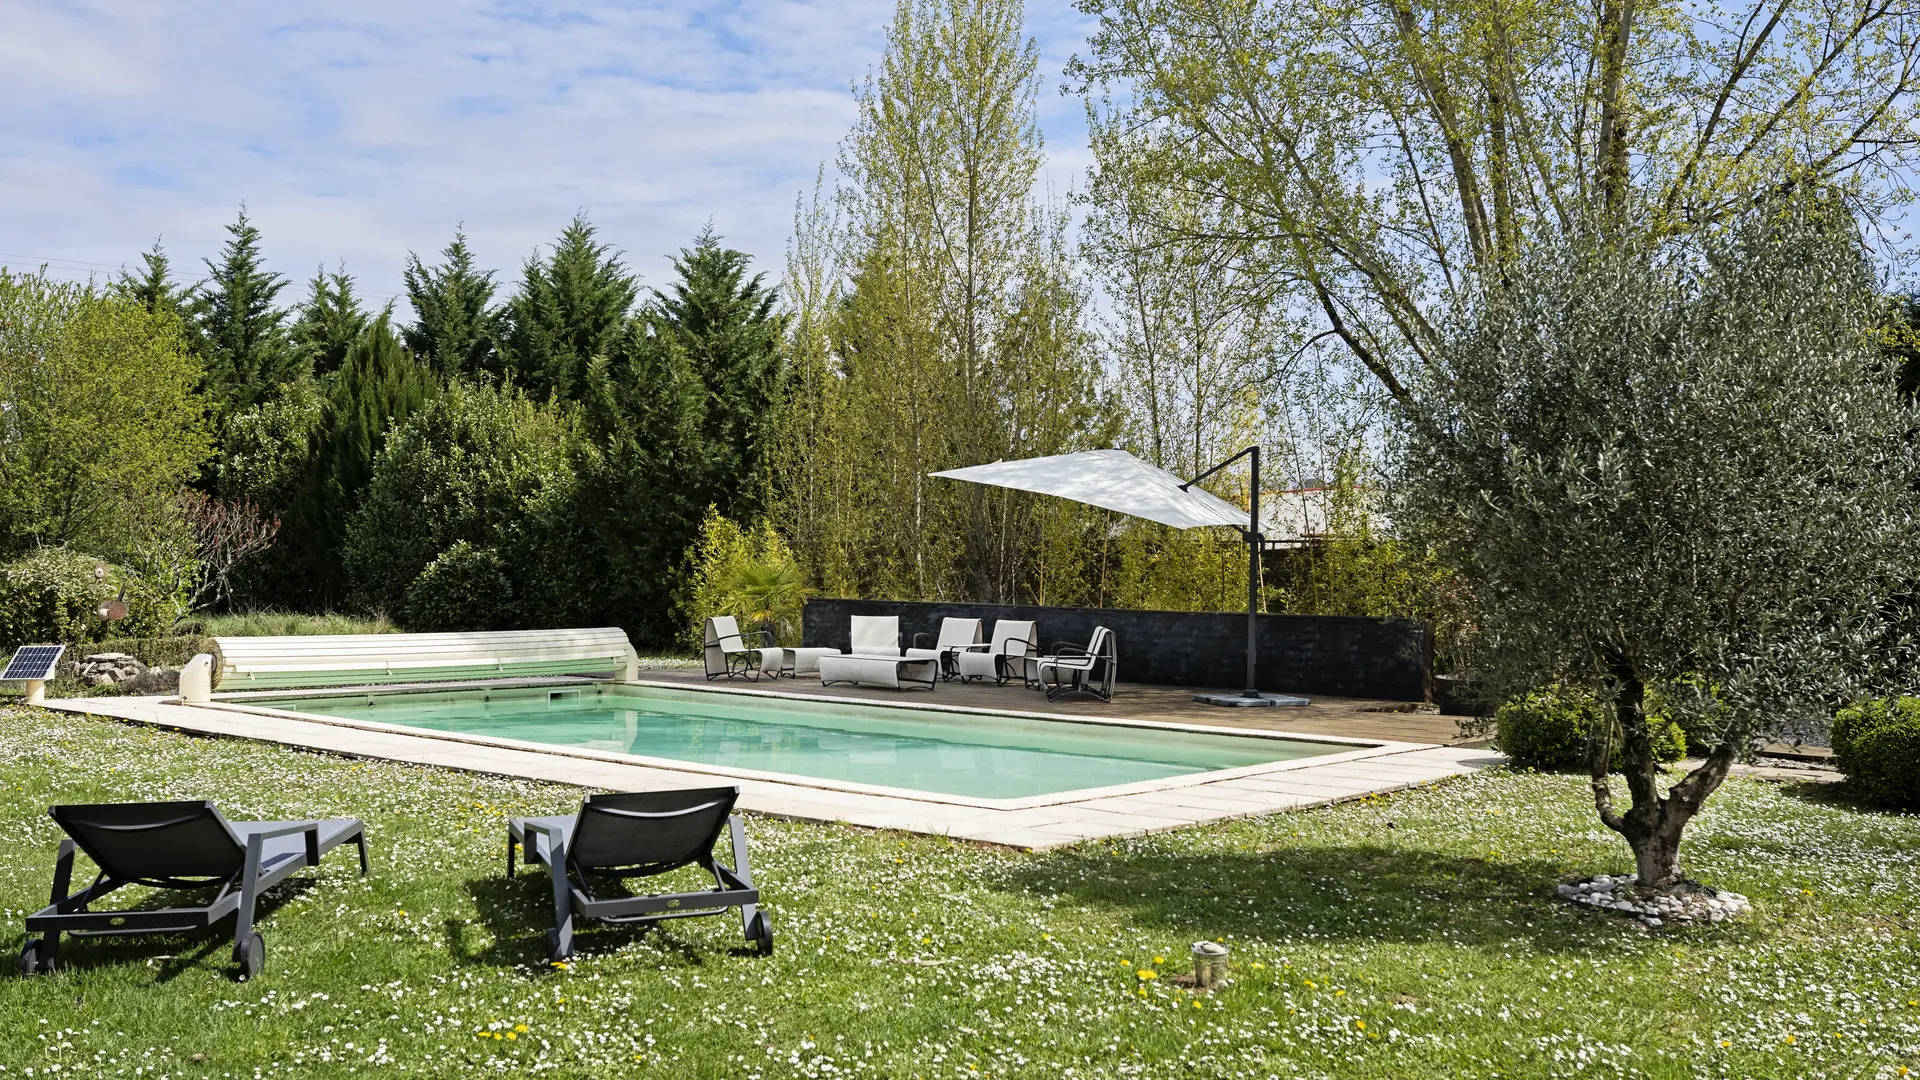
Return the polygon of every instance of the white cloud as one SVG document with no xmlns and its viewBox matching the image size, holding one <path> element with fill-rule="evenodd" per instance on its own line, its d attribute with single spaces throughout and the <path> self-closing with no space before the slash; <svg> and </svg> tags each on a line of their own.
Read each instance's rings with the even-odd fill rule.
<svg viewBox="0 0 1920 1080">
<path fill-rule="evenodd" d="M 0 122 L 0 263 L 52 256 L 69 276 L 133 262 L 158 234 L 185 275 L 226 238 L 222 229 L 243 199 L 263 233 L 270 264 L 297 280 L 342 260 L 373 297 L 395 295 L 406 251 L 437 252 L 461 221 L 483 260 L 512 278 L 521 260 L 583 208 L 651 283 L 706 220 L 777 277 L 795 200 L 854 119 L 848 87 L 878 61 L 891 0 L 616 3 L 455 5 L 359 0 L 322 4 L 187 3 L 113 4 L 0 0 L 0 92 L 9 103 Z M 1062 63 L 1084 41 L 1085 19 L 1062 2 L 1029 13 L 1048 81 L 1040 99 L 1056 194 L 1077 183 L 1086 158 L 1078 101 L 1057 94 Z"/>
</svg>

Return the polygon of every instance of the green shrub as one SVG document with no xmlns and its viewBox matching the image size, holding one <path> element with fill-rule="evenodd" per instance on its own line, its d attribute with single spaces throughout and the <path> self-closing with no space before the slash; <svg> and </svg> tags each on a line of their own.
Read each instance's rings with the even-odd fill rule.
<svg viewBox="0 0 1920 1080">
<path fill-rule="evenodd" d="M 1580 690 L 1557 688 L 1530 693 L 1508 701 L 1496 712 L 1496 745 L 1516 766 L 1543 769 L 1584 767 L 1588 760 L 1589 739 L 1599 724 L 1610 721 L 1597 698 Z M 1655 760 L 1663 762 L 1677 761 L 1686 755 L 1685 736 L 1678 724 L 1657 710 L 1647 717 L 1655 733 Z M 1621 769 L 1621 755 L 1616 743 L 1611 768 Z"/>
<path fill-rule="evenodd" d="M 503 558 L 491 548 L 477 547 L 462 539 L 447 549 L 425 567 L 407 588 L 402 619 L 409 630 L 428 632 L 501 629 L 512 607 L 512 590 Z"/>
<path fill-rule="evenodd" d="M 801 612 L 808 592 L 805 574 L 788 545 L 769 522 L 746 530 L 710 506 L 695 544 L 687 552 L 688 575 L 680 603 L 684 645 L 697 653 L 703 644 L 706 618 L 734 614 L 743 630 L 767 630 L 779 644 L 793 646 L 799 644 Z"/>
<path fill-rule="evenodd" d="M 104 625 L 96 609 L 103 602 L 114 599 L 117 591 L 116 576 L 111 570 L 101 574 L 101 560 L 60 546 L 36 549 L 0 569 L 0 644 L 10 648 L 31 642 L 76 643 L 97 639 Z"/>
<path fill-rule="evenodd" d="M 350 581 L 349 604 L 358 611 L 389 610 L 433 560 L 459 542 L 500 552 L 522 603 L 513 618 L 520 624 L 551 625 L 565 617 L 546 610 L 580 589 L 563 584 L 548 586 L 543 580 L 591 581 L 595 575 L 574 573 L 571 564 L 594 560 L 595 548 L 589 537 L 569 536 L 549 544 L 550 531 L 571 529 L 569 494 L 575 482 L 576 457 L 587 452 L 573 419 L 563 410 L 541 406 L 516 391 L 455 381 L 439 396 L 389 433 L 362 499 L 348 526 L 344 559 Z M 567 509 L 550 514 L 557 503 Z"/>
<path fill-rule="evenodd" d="M 1835 717 L 1832 730 L 1832 745 L 1838 766 L 1846 775 L 1849 790 L 1863 801 L 1899 808 L 1920 809 L 1920 698 L 1902 697 L 1891 700 L 1874 700 L 1857 703 L 1840 710 Z"/>
</svg>

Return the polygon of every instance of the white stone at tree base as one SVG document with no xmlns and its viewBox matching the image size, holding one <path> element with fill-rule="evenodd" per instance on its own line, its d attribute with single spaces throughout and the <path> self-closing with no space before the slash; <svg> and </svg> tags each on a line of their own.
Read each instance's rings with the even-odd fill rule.
<svg viewBox="0 0 1920 1080">
<path fill-rule="evenodd" d="M 1587 881 L 1558 885 L 1557 894 L 1569 902 L 1637 915 L 1650 927 L 1660 927 L 1665 921 L 1718 923 L 1749 911 L 1752 904 L 1741 894 L 1695 886 L 1688 892 L 1656 894 L 1645 898 L 1623 898 L 1614 895 L 1616 890 L 1627 890 L 1637 884 L 1637 875 L 1618 876 L 1598 875 Z"/>
</svg>

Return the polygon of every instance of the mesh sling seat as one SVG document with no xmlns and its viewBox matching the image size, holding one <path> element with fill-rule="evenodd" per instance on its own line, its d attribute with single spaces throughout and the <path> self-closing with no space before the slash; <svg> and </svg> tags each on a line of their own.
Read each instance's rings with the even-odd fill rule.
<svg viewBox="0 0 1920 1080">
<path fill-rule="evenodd" d="M 1098 625 L 1086 647 L 1071 643 L 1056 643 L 1052 654 L 1038 658 L 1034 663 L 1041 686 L 1050 701 L 1072 694 L 1085 694 L 1110 702 L 1117 661 L 1113 635 L 1108 628 Z"/>
<path fill-rule="evenodd" d="M 942 679 L 952 679 L 956 673 L 954 665 L 956 654 L 966 648 L 982 642 L 982 620 L 977 618 L 945 617 L 942 621 L 937 637 L 923 633 L 915 635 L 915 646 L 904 650 L 906 656 L 918 659 L 935 659 L 939 661 Z"/>
<path fill-rule="evenodd" d="M 740 792 L 736 786 L 714 788 L 590 795 L 574 816 L 509 819 L 507 876 L 514 877 L 516 848 L 524 852 L 526 863 L 546 866 L 552 883 L 555 925 L 547 934 L 549 958 L 558 962 L 573 954 L 574 915 L 609 923 L 652 923 L 668 919 L 717 915 L 738 907 L 746 940 L 764 955 L 772 953 L 773 937 L 767 914 L 759 910 L 759 892 L 752 882 L 743 824 L 732 810 Z M 637 895 L 601 895 L 594 890 L 596 881 L 607 884 L 664 874 L 688 865 L 696 865 L 713 875 L 715 888 L 699 891 Z M 723 830 L 730 831 L 733 867 L 715 860 L 713 849 Z"/>
<path fill-rule="evenodd" d="M 369 871 L 364 826 L 358 819 L 251 822 L 228 822 L 207 800 L 53 806 L 48 812 L 68 835 L 59 845 L 50 905 L 26 918 L 29 937 L 21 956 L 21 972 L 30 975 L 55 970 L 62 932 L 78 937 L 204 930 L 230 914 L 236 914 L 233 957 L 245 977 L 257 976 L 264 968 L 264 939 L 253 929 L 260 894 L 299 870 L 316 866 L 325 854 L 349 841 L 358 847 L 361 875 Z M 169 889 L 218 889 L 206 905 L 94 912 L 89 906 L 107 894 L 130 884 Z M 69 893 L 77 848 L 99 867 L 94 882 L 79 891 Z"/>
<path fill-rule="evenodd" d="M 955 669 L 962 682 L 971 679 L 993 679 L 998 685 L 1016 677 L 1020 678 L 1024 685 L 1031 682 L 1030 662 L 1038 653 L 1038 624 L 1031 620 L 1003 620 L 995 621 L 987 644 L 969 645 L 955 652 Z"/>
<path fill-rule="evenodd" d="M 782 670 L 780 650 L 773 649 L 770 635 L 763 631 L 741 632 L 734 616 L 709 617 L 705 622 L 703 655 L 706 679 L 743 677 L 755 682 L 761 674 L 768 673 L 777 678 Z M 767 662 L 769 653 L 773 654 L 774 664 L 771 671 Z"/>
</svg>

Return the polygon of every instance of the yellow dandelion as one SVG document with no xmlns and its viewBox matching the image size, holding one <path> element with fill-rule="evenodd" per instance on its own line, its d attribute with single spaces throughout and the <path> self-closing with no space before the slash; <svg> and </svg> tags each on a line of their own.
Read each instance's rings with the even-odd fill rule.
<svg viewBox="0 0 1920 1080">
<path fill-rule="evenodd" d="M 1731 1041 L 1723 1039 L 1718 1043 L 1722 1048 L 1726 1048 L 1731 1046 Z"/>
<path fill-rule="evenodd" d="M 509 1031 L 505 1033 L 505 1038 L 510 1041 L 517 1040 L 518 1036 L 517 1032 L 513 1031 Z"/>
<path fill-rule="evenodd" d="M 1313 980 L 1307 979 L 1308 980 L 1303 980 L 1306 987 L 1310 989 L 1318 989 L 1317 984 Z"/>
<path fill-rule="evenodd" d="M 551 966 L 557 969 L 566 970 L 570 968 L 570 963 L 565 961 L 552 961 Z"/>
<path fill-rule="evenodd" d="M 1164 956 L 1155 955 L 1153 961 L 1156 965 L 1160 964 L 1164 964 L 1165 960 Z"/>
<path fill-rule="evenodd" d="M 404 910 L 400 910 L 397 914 L 401 917 L 405 917 L 409 914 Z"/>
<path fill-rule="evenodd" d="M 1785 1038 L 1785 1042 L 1790 1045 L 1796 1043 L 1796 1037 L 1789 1033 Z"/>
<path fill-rule="evenodd" d="M 1347 995 L 1344 989 L 1334 991 L 1334 996 L 1338 997 Z"/>
<path fill-rule="evenodd" d="M 1192 1004 L 1194 1008 L 1198 1009 L 1203 1007 L 1203 1003 L 1198 1000 L 1194 1000 Z"/>
<path fill-rule="evenodd" d="M 529 1029 L 527 1025 L 523 1023 L 515 1025 L 514 1031 L 521 1033 L 526 1033 Z"/>
<path fill-rule="evenodd" d="M 1356 1020 L 1355 1025 L 1357 1029 L 1364 1030 L 1366 1025 L 1364 1020 Z"/>
<path fill-rule="evenodd" d="M 1138 979 L 1145 981 L 1149 981 L 1157 979 L 1157 972 L 1143 967 L 1136 972 Z"/>
<path fill-rule="evenodd" d="M 1260 962 L 1255 962 L 1251 965 L 1253 969 L 1258 970 L 1264 969 L 1264 964 Z"/>
</svg>

